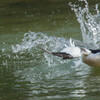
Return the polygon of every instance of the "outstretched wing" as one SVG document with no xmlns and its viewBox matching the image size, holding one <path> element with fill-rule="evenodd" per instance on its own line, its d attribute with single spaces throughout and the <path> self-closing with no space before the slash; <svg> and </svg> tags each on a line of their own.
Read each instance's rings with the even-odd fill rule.
<svg viewBox="0 0 100 100">
<path fill-rule="evenodd" d="M 45 53 L 46 52 L 55 56 L 56 56 L 60 57 L 64 59 L 73 59 L 74 57 L 69 54 L 62 52 L 51 52 L 41 47 L 38 48 L 42 49 Z"/>
</svg>

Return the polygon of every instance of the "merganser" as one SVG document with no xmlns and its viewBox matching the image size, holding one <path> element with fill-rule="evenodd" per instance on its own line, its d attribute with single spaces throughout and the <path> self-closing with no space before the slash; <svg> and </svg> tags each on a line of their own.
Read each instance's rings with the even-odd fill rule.
<svg viewBox="0 0 100 100">
<path fill-rule="evenodd" d="M 73 45 L 70 47 L 66 46 L 66 48 L 65 48 L 59 52 L 51 52 L 41 47 L 38 48 L 42 49 L 45 53 L 46 52 L 55 56 L 62 57 L 60 58 L 67 59 L 82 58 L 82 61 L 86 64 L 93 67 L 100 67 L 100 49 L 95 50 L 83 48 L 76 47 Z"/>
</svg>

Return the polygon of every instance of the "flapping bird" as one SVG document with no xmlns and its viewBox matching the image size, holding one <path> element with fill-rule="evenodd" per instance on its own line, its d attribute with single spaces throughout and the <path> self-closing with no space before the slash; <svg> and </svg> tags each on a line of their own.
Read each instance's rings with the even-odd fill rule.
<svg viewBox="0 0 100 100">
<path fill-rule="evenodd" d="M 45 53 L 46 52 L 55 56 L 61 57 L 61 58 L 65 59 L 69 59 L 82 58 L 82 61 L 86 64 L 93 67 L 100 67 L 100 49 L 92 50 L 93 49 L 82 48 L 75 46 L 74 42 L 71 41 L 70 44 L 71 42 L 71 46 L 69 46 L 65 45 L 65 49 L 64 47 L 60 52 L 51 52 L 41 47 L 38 48 L 42 49 Z"/>
</svg>

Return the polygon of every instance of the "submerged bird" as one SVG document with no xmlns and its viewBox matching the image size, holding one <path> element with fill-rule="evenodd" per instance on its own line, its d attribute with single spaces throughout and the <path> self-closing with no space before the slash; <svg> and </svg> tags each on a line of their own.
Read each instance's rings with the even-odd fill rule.
<svg viewBox="0 0 100 100">
<path fill-rule="evenodd" d="M 86 64 L 93 67 L 100 67 L 100 49 L 95 50 L 83 48 L 77 47 L 75 46 L 74 42 L 71 41 L 70 44 L 71 42 L 71 46 L 69 46 L 65 45 L 65 48 L 59 52 L 51 52 L 41 47 L 38 48 L 42 49 L 45 53 L 46 52 L 55 56 L 61 57 L 61 58 L 65 59 L 69 59 L 82 58 L 82 61 Z"/>
</svg>

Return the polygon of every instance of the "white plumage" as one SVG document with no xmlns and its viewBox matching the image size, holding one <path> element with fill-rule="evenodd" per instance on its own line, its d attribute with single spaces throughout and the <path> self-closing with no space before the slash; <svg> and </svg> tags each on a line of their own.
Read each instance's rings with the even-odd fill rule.
<svg viewBox="0 0 100 100">
<path fill-rule="evenodd" d="M 81 49 L 80 48 L 75 46 L 74 42 L 72 42 L 71 38 L 70 41 L 70 46 L 65 45 L 65 47 L 62 51 L 61 49 L 61 52 L 64 52 L 71 55 L 72 56 L 76 58 L 77 57 L 81 57 Z"/>
</svg>

